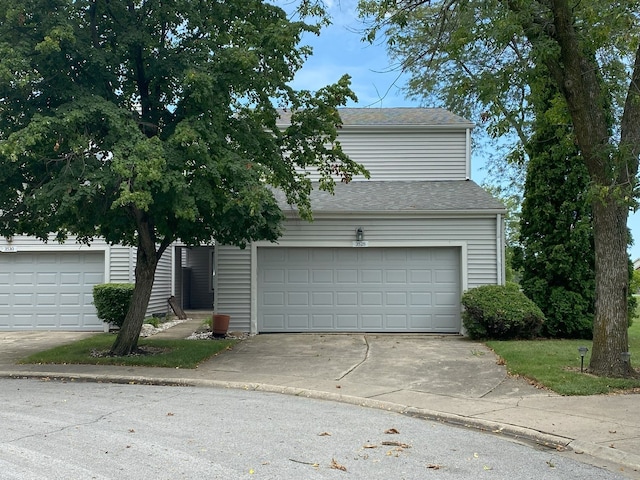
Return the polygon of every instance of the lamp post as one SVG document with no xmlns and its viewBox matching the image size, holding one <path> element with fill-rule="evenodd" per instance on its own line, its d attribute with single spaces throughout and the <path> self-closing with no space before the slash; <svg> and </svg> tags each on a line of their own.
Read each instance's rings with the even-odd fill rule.
<svg viewBox="0 0 640 480">
<path fill-rule="evenodd" d="M 587 354 L 588 349 L 586 346 L 581 346 L 577 348 L 580 354 L 581 360 L 581 365 L 580 370 L 582 374 L 583 372 L 584 359 L 586 352 Z"/>
</svg>

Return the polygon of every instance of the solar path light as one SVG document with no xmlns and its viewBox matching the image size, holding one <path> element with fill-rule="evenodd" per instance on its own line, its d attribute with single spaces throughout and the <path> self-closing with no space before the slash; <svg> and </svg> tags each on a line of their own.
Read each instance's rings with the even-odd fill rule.
<svg viewBox="0 0 640 480">
<path fill-rule="evenodd" d="M 586 352 L 587 354 L 588 349 L 586 346 L 581 346 L 577 348 L 580 354 L 581 360 L 581 365 L 580 370 L 582 374 L 583 372 L 584 359 Z"/>
</svg>

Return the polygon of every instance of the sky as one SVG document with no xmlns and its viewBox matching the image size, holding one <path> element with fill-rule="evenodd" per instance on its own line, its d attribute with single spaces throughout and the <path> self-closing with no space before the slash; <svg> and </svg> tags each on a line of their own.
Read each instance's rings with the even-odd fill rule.
<svg viewBox="0 0 640 480">
<path fill-rule="evenodd" d="M 407 80 L 394 66 L 393 60 L 388 57 L 384 46 L 380 40 L 373 45 L 361 40 L 364 25 L 357 15 L 356 10 L 357 0 L 324 0 L 332 18 L 333 24 L 324 28 L 319 36 L 310 35 L 304 36 L 303 43 L 313 47 L 313 54 L 298 73 L 291 85 L 296 88 L 315 90 L 339 80 L 343 74 L 349 74 L 352 78 L 352 89 L 358 98 L 358 103 L 350 102 L 347 107 L 368 107 L 373 108 L 388 107 L 438 107 L 442 105 L 422 105 L 419 100 L 409 100 L 403 90 Z M 472 180 L 480 184 L 488 180 L 486 170 L 486 156 L 489 152 L 480 153 L 476 151 L 472 156 Z M 632 260 L 640 259 L 640 212 L 630 215 L 628 225 L 636 242 L 628 249 Z M 273 0 L 288 12 L 299 1 L 295 0 Z"/>
</svg>

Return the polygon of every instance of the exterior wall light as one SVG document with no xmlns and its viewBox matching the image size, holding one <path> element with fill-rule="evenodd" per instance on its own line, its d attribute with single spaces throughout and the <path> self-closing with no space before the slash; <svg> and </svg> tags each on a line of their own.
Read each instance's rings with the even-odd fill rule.
<svg viewBox="0 0 640 480">
<path fill-rule="evenodd" d="M 581 365 L 580 370 L 582 374 L 583 372 L 584 358 L 586 353 L 588 352 L 588 348 L 585 346 L 584 346 L 577 347 L 581 357 Z"/>
<path fill-rule="evenodd" d="M 362 242 L 364 239 L 364 232 L 362 228 L 360 227 L 359 226 L 356 230 L 356 241 L 358 242 Z"/>
</svg>

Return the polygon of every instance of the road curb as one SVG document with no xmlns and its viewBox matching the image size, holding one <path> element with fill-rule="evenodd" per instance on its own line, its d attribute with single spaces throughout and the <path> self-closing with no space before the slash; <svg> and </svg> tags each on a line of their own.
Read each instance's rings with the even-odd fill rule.
<svg viewBox="0 0 640 480">
<path fill-rule="evenodd" d="M 337 402 L 392 412 L 463 428 L 471 429 L 497 435 L 502 435 L 518 441 L 531 443 L 558 451 L 573 451 L 577 454 L 583 454 L 608 462 L 612 462 L 629 469 L 640 471 L 640 456 L 617 450 L 613 448 L 562 436 L 552 434 L 530 428 L 479 419 L 456 414 L 436 411 L 368 398 L 359 397 L 296 387 L 282 386 L 253 382 L 238 382 L 203 379 L 125 375 L 69 373 L 29 371 L 28 372 L 0 371 L 0 378 L 27 379 L 35 379 L 53 381 L 81 381 L 103 383 L 206 387 L 256 391 L 289 395 Z"/>
<path fill-rule="evenodd" d="M 392 412 L 461 427 L 468 428 L 530 442 L 553 449 L 564 450 L 570 449 L 573 439 L 541 432 L 533 429 L 483 420 L 451 413 L 439 412 L 386 401 L 301 388 L 260 383 L 225 381 L 202 379 L 116 375 L 71 373 L 66 374 L 49 372 L 12 372 L 0 371 L 0 377 L 20 379 L 25 378 L 67 381 L 81 381 L 104 382 L 123 384 L 135 384 L 181 386 L 210 387 L 257 391 L 333 401 Z M 587 453 L 589 444 L 581 444 L 580 448 Z"/>
</svg>

